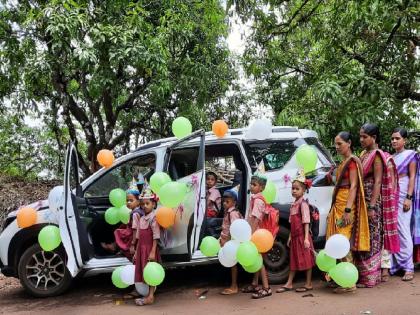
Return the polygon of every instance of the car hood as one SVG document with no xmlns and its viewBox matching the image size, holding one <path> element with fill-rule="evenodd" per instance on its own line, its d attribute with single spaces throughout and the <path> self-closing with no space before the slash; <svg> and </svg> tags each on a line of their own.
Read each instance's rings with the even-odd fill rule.
<svg viewBox="0 0 420 315">
<path fill-rule="evenodd" d="M 48 208 L 49 204 L 47 199 L 43 200 L 40 200 L 30 204 L 21 206 L 16 210 L 11 212 L 7 215 L 7 219 L 8 218 L 16 217 L 17 213 L 18 210 L 24 207 L 29 207 L 34 209 L 37 211 L 44 210 Z"/>
</svg>

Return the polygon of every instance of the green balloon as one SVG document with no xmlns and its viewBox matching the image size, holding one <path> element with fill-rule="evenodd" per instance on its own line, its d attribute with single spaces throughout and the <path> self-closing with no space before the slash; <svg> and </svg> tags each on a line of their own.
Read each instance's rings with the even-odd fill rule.
<svg viewBox="0 0 420 315">
<path fill-rule="evenodd" d="M 160 285 L 163 281 L 165 277 L 165 273 L 164 269 L 159 263 L 153 262 L 148 262 L 145 267 L 143 271 L 144 282 L 150 286 L 156 286 Z"/>
<path fill-rule="evenodd" d="M 131 210 L 125 205 L 121 206 L 123 207 L 118 208 L 117 213 L 118 217 L 118 221 L 120 221 L 125 224 L 128 224 L 130 217 Z"/>
<path fill-rule="evenodd" d="M 126 284 L 122 281 L 121 276 L 121 272 L 123 268 L 121 265 L 120 267 L 116 268 L 112 273 L 112 278 L 111 276 L 112 282 L 117 288 L 124 289 L 128 287 L 129 285 Z"/>
<path fill-rule="evenodd" d="M 257 258 L 258 260 L 258 254 L 259 256 L 258 250 L 254 243 L 250 241 L 247 241 L 240 244 L 237 251 L 237 261 L 243 266 L 250 266 L 256 263 Z"/>
<path fill-rule="evenodd" d="M 50 225 L 43 227 L 40 231 L 38 235 L 38 241 L 41 247 L 44 251 L 52 251 L 58 247 L 61 243 L 61 240 L 60 231 L 58 227 L 53 225 Z"/>
<path fill-rule="evenodd" d="M 344 288 L 350 288 L 354 286 L 357 282 L 359 276 L 357 268 L 351 263 L 347 262 L 341 262 L 331 269 L 330 268 L 329 274 L 332 279 L 340 286 Z"/>
<path fill-rule="evenodd" d="M 216 256 L 218 253 L 220 249 L 220 244 L 218 240 L 214 237 L 210 236 L 205 236 L 201 242 L 200 246 L 200 250 L 203 254 L 204 255 L 208 257 Z"/>
<path fill-rule="evenodd" d="M 271 204 L 275 200 L 276 196 L 276 187 L 274 183 L 272 181 L 268 180 L 266 184 L 265 188 L 262 193 L 267 203 Z"/>
<path fill-rule="evenodd" d="M 305 173 L 308 173 L 316 169 L 318 158 L 316 150 L 311 146 L 304 144 L 298 148 L 296 152 L 296 156 L 297 164 L 301 167 L 303 168 Z"/>
<path fill-rule="evenodd" d="M 251 273 L 255 273 L 259 271 L 262 268 L 263 264 L 263 259 L 261 254 L 259 254 L 256 260 L 253 265 L 247 266 L 243 266 L 244 270 L 247 272 Z"/>
<path fill-rule="evenodd" d="M 126 204 L 126 193 L 123 189 L 117 188 L 112 190 L 111 191 L 109 195 L 109 199 L 111 203 L 114 207 L 119 208 L 124 205 Z"/>
<path fill-rule="evenodd" d="M 336 266 L 336 259 L 335 259 L 331 257 L 326 254 L 325 250 L 321 250 L 316 257 L 316 264 L 321 271 L 327 272 L 331 269 Z"/>
<path fill-rule="evenodd" d="M 158 194 L 161 187 L 167 183 L 171 182 L 171 178 L 170 177 L 167 173 L 161 172 L 157 172 L 153 174 L 150 179 L 150 185 L 152 190 L 157 194 Z"/>
<path fill-rule="evenodd" d="M 192 127 L 191 123 L 187 118 L 183 117 L 178 117 L 173 121 L 172 126 L 172 131 L 175 136 L 179 139 L 183 138 L 189 135 L 192 131 Z"/>
<path fill-rule="evenodd" d="M 113 225 L 118 224 L 116 223 L 120 222 L 119 213 L 119 209 L 115 207 L 110 207 L 112 208 L 108 208 L 105 213 L 105 220 L 108 224 Z"/>
<path fill-rule="evenodd" d="M 166 207 L 173 208 L 177 207 L 181 204 L 185 197 L 187 191 L 186 186 L 184 183 L 173 182 L 169 182 L 160 188 L 158 196 L 159 196 L 159 202 Z"/>
</svg>

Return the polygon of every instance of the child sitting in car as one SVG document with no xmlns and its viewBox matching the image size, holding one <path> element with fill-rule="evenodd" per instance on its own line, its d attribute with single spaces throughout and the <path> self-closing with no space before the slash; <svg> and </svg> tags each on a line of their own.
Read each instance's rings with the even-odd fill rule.
<svg viewBox="0 0 420 315">
<path fill-rule="evenodd" d="M 219 191 L 216 187 L 217 179 L 217 175 L 213 172 L 206 172 L 206 207 L 207 229 L 208 233 L 207 234 L 211 236 L 218 237 L 216 229 L 221 226 L 218 218 L 221 210 L 221 195 Z"/>
</svg>

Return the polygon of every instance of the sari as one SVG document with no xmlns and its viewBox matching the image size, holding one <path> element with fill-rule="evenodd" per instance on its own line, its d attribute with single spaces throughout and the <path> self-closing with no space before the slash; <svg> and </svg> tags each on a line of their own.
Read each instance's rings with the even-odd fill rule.
<svg viewBox="0 0 420 315">
<path fill-rule="evenodd" d="M 359 271 L 359 283 L 371 288 L 381 282 L 381 254 L 383 249 L 387 250 L 394 253 L 399 251 L 399 240 L 398 236 L 395 188 L 393 182 L 393 178 L 397 178 L 396 168 L 394 168 L 396 174 L 392 174 L 387 159 L 383 151 L 374 149 L 371 153 L 363 152 L 360 159 L 363 167 L 365 196 L 366 204 L 369 204 L 374 188 L 374 175 L 372 171 L 375 159 L 379 159 L 383 166 L 383 173 L 381 187 L 381 193 L 376 204 L 377 209 L 374 217 L 369 220 L 370 252 L 355 252 L 355 264 Z"/>
<path fill-rule="evenodd" d="M 351 156 L 342 162 L 337 169 L 337 182 L 333 193 L 332 204 L 327 220 L 327 239 L 334 234 L 341 234 L 348 238 L 350 242 L 352 251 L 369 251 L 370 247 L 369 224 L 368 225 L 367 209 L 363 185 L 363 169 L 360 160 L 355 156 Z M 357 171 L 357 176 L 358 184 L 356 198 L 351 208 L 351 212 L 352 224 L 342 227 L 337 225 L 337 220 L 341 219 L 345 211 L 350 191 L 349 185 L 343 185 L 343 180 L 351 162 L 355 163 Z"/>
<path fill-rule="evenodd" d="M 414 189 L 412 205 L 413 217 L 413 223 L 412 228 L 413 232 L 414 254 L 414 262 L 420 262 L 420 153 L 417 151 L 416 156 L 417 165 L 416 172 L 415 187 Z"/>
<path fill-rule="evenodd" d="M 398 213 L 398 228 L 400 244 L 400 252 L 392 254 L 392 261 L 391 274 L 395 274 L 398 270 L 403 270 L 406 272 L 414 272 L 413 255 L 413 240 L 411 231 L 412 211 L 413 207 L 408 211 L 404 211 L 403 206 L 408 191 L 409 181 L 409 176 L 407 176 L 409 172 L 409 164 L 416 160 L 416 152 L 409 150 L 405 150 L 394 155 L 394 160 L 397 167 L 398 175 L 407 175 L 405 176 L 399 176 L 398 182 L 399 184 Z"/>
</svg>

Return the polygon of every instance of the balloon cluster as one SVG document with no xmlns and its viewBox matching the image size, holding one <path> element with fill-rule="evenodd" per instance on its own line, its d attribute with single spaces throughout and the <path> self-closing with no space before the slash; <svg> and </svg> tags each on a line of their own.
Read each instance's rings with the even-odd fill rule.
<svg viewBox="0 0 420 315">
<path fill-rule="evenodd" d="M 326 243 L 325 249 L 319 252 L 316 258 L 316 263 L 319 269 L 328 273 L 332 280 L 340 286 L 344 288 L 351 288 L 356 284 L 359 275 L 356 267 L 351 262 L 341 262 L 336 265 L 336 259 L 341 259 L 345 257 L 350 250 L 350 244 L 348 239 L 343 234 L 335 234 L 328 239 Z"/>
<path fill-rule="evenodd" d="M 126 205 L 126 193 L 123 189 L 117 188 L 112 190 L 109 194 L 109 200 L 113 206 L 106 210 L 105 215 L 105 221 L 109 224 L 114 225 L 120 222 L 126 224 L 129 222 L 130 214 L 130 209 Z"/>
<path fill-rule="evenodd" d="M 165 272 L 163 268 L 159 263 L 155 262 L 148 262 L 144 268 L 143 272 L 143 276 L 145 283 L 135 283 L 135 265 L 120 266 L 113 271 L 111 278 L 114 285 L 118 288 L 122 289 L 126 288 L 131 285 L 135 284 L 137 290 L 141 295 L 146 296 L 149 290 L 148 286 L 156 286 L 160 285 L 163 281 L 165 276 Z"/>
<path fill-rule="evenodd" d="M 267 229 L 258 229 L 252 234 L 251 228 L 248 222 L 243 219 L 237 219 L 230 225 L 230 232 L 232 239 L 224 244 L 224 246 L 220 249 L 219 241 L 215 238 L 211 236 L 208 236 L 203 239 L 200 245 L 200 249 L 203 254 L 208 257 L 218 255 L 219 262 L 226 267 L 231 267 L 235 265 L 239 262 L 246 272 L 254 273 L 260 270 L 263 264 L 263 259 L 261 254 L 269 251 L 272 247 L 274 243 L 274 237 Z"/>
</svg>

